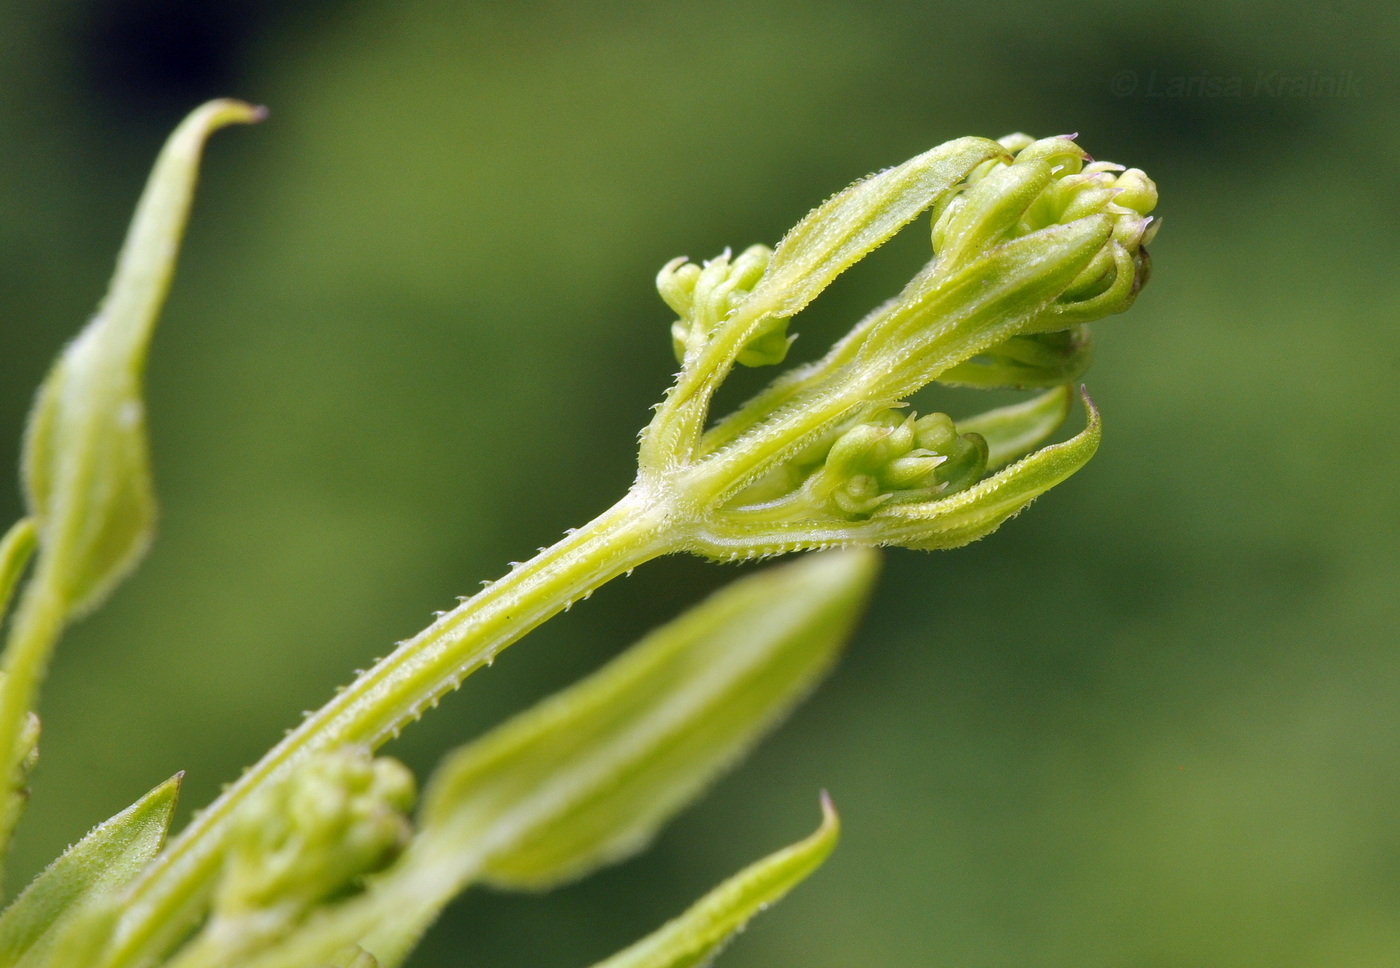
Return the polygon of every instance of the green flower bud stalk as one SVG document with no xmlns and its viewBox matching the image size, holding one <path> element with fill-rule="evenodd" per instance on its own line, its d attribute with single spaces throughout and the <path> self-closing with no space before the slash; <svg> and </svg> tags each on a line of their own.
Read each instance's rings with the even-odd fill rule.
<svg viewBox="0 0 1400 968">
<path fill-rule="evenodd" d="M 192 823 L 135 885 L 112 946 L 98 968 L 150 968 L 200 914 L 184 900 L 213 885 L 245 805 L 292 773 L 310 756 L 348 744 L 374 748 L 533 628 L 601 585 L 658 555 L 686 551 L 718 559 L 738 559 L 844 545 L 950 549 L 985 535 L 1088 462 L 1100 442 L 1100 417 L 1084 394 L 1088 426 L 1068 440 L 1043 447 L 1070 410 L 1071 388 L 1089 362 L 1088 321 L 1127 309 L 1147 280 L 1156 190 L 1143 173 L 1091 161 L 1071 138 L 962 138 L 849 186 L 802 219 L 773 250 L 757 246 L 698 265 L 677 259 L 661 269 L 657 288 L 675 315 L 670 334 L 682 369 L 641 436 L 636 484 L 618 504 L 436 619 L 310 716 Z M 875 309 L 818 361 L 786 371 L 735 413 L 713 423 L 710 401 L 734 366 L 778 363 L 787 353 L 791 320 L 845 270 L 928 210 L 933 210 L 933 257 L 897 296 Z M 903 415 L 908 396 L 938 380 L 981 386 L 1051 387 L 1048 394 L 956 423 L 944 414 Z M 245 910 L 262 889 L 229 885 L 278 883 L 271 874 L 229 874 L 219 904 Z"/>
</svg>

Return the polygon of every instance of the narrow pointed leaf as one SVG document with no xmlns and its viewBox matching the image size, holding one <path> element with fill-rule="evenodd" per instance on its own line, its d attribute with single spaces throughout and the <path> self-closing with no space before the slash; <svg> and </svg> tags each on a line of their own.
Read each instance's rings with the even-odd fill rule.
<svg viewBox="0 0 1400 968">
<path fill-rule="evenodd" d="M 957 422 L 959 433 L 978 433 L 987 441 L 989 453 L 987 466 L 989 470 L 996 470 L 1029 453 L 1039 446 L 1063 424 L 1072 407 L 1073 391 L 1070 386 L 1061 386 L 1020 403 L 992 410 Z"/>
<path fill-rule="evenodd" d="M 27 952 L 53 943 L 68 917 L 129 881 L 161 848 L 177 803 L 181 774 L 160 785 L 130 807 L 96 827 L 37 876 L 0 917 L 0 965 L 10 965 Z"/>
<path fill-rule="evenodd" d="M 256 109 L 235 101 L 214 101 L 195 111 L 177 128 L 160 155 L 135 214 L 108 293 L 93 320 L 63 352 L 41 387 L 28 427 L 23 454 L 23 476 L 27 500 L 39 532 L 44 578 L 74 615 L 92 609 L 131 570 L 149 542 L 155 514 L 148 462 L 141 385 L 147 347 L 173 272 L 177 252 L 191 202 L 202 146 L 211 132 L 227 124 L 256 121 L 261 115 Z"/>
<path fill-rule="evenodd" d="M 672 816 L 780 721 L 829 669 L 858 616 L 874 579 L 878 559 L 868 549 L 812 556 L 738 581 L 651 635 L 587 679 L 551 697 L 447 758 L 425 792 L 420 833 L 396 866 L 374 879 L 366 893 L 310 919 L 300 931 L 269 951 L 241 962 L 237 968 L 296 968 L 329 958 L 349 943 L 358 943 L 386 968 L 398 966 L 451 897 L 472 882 L 485 880 L 501 888 L 543 889 L 634 853 Z"/>
<path fill-rule="evenodd" d="M 895 167 L 858 181 L 820 205 L 789 231 L 775 251 L 768 269 L 754 294 L 755 303 L 779 316 L 790 316 L 801 310 L 841 273 L 883 243 L 964 179 L 975 166 L 1007 153 L 997 142 L 970 136 L 945 143 Z"/>
<path fill-rule="evenodd" d="M 696 968 L 709 962 L 723 946 L 750 918 L 778 900 L 821 865 L 835 846 L 839 833 L 839 822 L 829 800 L 823 796 L 823 821 L 819 829 L 807 838 L 752 865 L 714 889 L 680 916 L 637 943 L 600 963 L 593 968 Z"/>
</svg>

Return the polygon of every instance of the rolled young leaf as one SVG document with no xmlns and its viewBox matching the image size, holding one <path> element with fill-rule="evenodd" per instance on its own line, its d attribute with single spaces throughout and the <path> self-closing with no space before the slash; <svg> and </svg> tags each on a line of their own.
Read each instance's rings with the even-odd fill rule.
<svg viewBox="0 0 1400 968">
<path fill-rule="evenodd" d="M 139 202 L 107 294 L 94 318 L 61 354 L 41 386 L 26 429 L 22 458 L 22 482 L 39 549 L 38 561 L 16 611 L 0 663 L 6 676 L 0 682 L 0 777 L 13 779 L 27 752 L 22 738 L 53 648 L 66 623 L 92 609 L 135 567 L 151 538 L 156 514 L 148 458 L 141 385 L 147 347 L 169 284 L 190 205 L 203 144 L 213 131 L 232 123 L 257 121 L 263 112 L 239 101 L 211 101 L 188 116 L 165 144 Z M 8 843 L 20 802 L 10 799 L 0 811 L 0 848 Z"/>
<path fill-rule="evenodd" d="M 777 247 L 763 279 L 754 291 L 757 301 L 767 304 L 771 299 L 776 315 L 789 317 L 802 309 L 841 273 L 883 243 L 930 206 L 981 163 L 1007 155 L 1006 148 L 986 138 L 966 137 L 942 144 L 903 163 L 855 183 L 817 207 L 789 231 Z"/>
<path fill-rule="evenodd" d="M 43 963 L 35 955 L 49 948 L 75 919 L 85 913 L 95 901 L 125 885 L 162 847 L 178 798 L 182 773 L 156 787 L 133 805 L 99 825 L 42 871 L 0 916 L 0 965 L 12 965 L 27 954 L 26 963 Z"/>
<path fill-rule="evenodd" d="M 593 968 L 694 968 L 707 964 L 732 937 L 755 915 L 777 901 L 822 864 L 834 848 L 839 835 L 839 820 L 829 798 L 822 794 L 823 821 L 819 829 L 807 838 L 759 861 L 723 883 L 697 902 L 683 914 L 644 939 L 598 964 Z"/>
<path fill-rule="evenodd" d="M 93 320 L 62 353 L 41 388 L 26 432 L 22 469 L 26 497 L 38 529 L 45 580 L 71 614 L 89 611 L 133 568 L 149 541 L 155 513 L 149 472 L 141 386 L 147 348 L 172 276 L 177 252 L 191 203 L 200 155 L 206 138 L 221 126 L 260 120 L 260 110 L 237 101 L 212 101 L 191 114 L 170 137 L 158 159 L 136 211 L 108 293 Z"/>
</svg>

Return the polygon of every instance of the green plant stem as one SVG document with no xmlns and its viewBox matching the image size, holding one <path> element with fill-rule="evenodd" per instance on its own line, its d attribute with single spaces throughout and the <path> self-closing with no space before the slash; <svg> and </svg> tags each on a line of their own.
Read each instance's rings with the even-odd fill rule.
<svg viewBox="0 0 1400 968">
<path fill-rule="evenodd" d="M 219 865 L 222 842 L 231 815 L 252 793 L 277 778 L 308 753 L 346 744 L 381 745 L 482 665 L 489 665 L 499 652 L 554 615 L 608 581 L 653 558 L 678 550 L 667 503 L 636 489 L 614 507 L 482 590 L 382 659 L 289 734 L 190 823 L 134 885 L 105 968 L 145 966 L 166 952 L 197 917 Z"/>
<path fill-rule="evenodd" d="M 33 578 L 24 589 L 12 621 L 3 657 L 4 676 L 0 678 L 0 753 L 6 784 L 14 777 L 28 751 L 20 748 L 26 718 L 33 707 L 53 649 L 63 629 L 66 615 L 64 603 L 52 590 L 52 585 L 41 573 Z M 9 842 L 13 824 L 19 820 L 19 810 L 3 812 L 4 829 L 0 829 L 0 849 Z"/>
</svg>

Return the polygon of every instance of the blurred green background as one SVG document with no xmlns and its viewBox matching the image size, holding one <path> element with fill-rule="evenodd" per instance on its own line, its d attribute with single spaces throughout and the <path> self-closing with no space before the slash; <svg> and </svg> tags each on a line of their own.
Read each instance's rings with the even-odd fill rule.
<svg viewBox="0 0 1400 968">
<path fill-rule="evenodd" d="M 852 179 L 958 135 L 1077 131 L 1092 154 L 1146 168 L 1164 195 L 1153 282 L 1131 314 L 1098 324 L 1099 356 L 1088 382 L 1106 417 L 1105 445 L 1089 468 L 990 539 L 951 554 L 888 553 L 880 594 L 843 667 L 782 731 L 636 859 L 546 898 L 472 892 L 449 911 L 416 966 L 584 966 L 651 929 L 728 873 L 812 828 L 822 786 L 843 810 L 847 833 L 832 862 L 722 956 L 728 968 L 936 966 L 1392 966 L 1400 961 L 1400 539 L 1397 302 L 1400 7 L 1336 2 L 1061 4 L 947 2 L 453 3 L 446 0 L 9 0 L 0 18 L 0 462 L 12 467 L 29 398 L 53 355 L 96 304 L 146 169 L 167 129 L 202 98 L 229 93 L 270 105 L 271 121 L 215 137 L 180 274 L 150 361 L 149 383 L 162 527 L 155 553 L 112 603 L 66 639 L 45 695 L 43 758 L 10 879 L 16 884 L 86 829 L 177 769 L 188 769 L 184 810 L 201 803 L 350 674 L 453 600 L 609 504 L 631 480 L 634 436 L 672 371 L 666 313 L 650 283 L 663 261 L 776 238 L 811 206 Z M 737 571 L 675 558 L 637 571 L 519 645 L 391 748 L 423 775 L 443 750 L 588 670 Z M 927 243 L 919 227 L 841 280 L 795 327 L 809 357 L 912 272 Z M 967 414 L 979 401 L 951 395 L 937 403 Z M 21 511 L 7 477 L 0 518 Z"/>
</svg>

